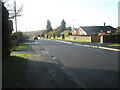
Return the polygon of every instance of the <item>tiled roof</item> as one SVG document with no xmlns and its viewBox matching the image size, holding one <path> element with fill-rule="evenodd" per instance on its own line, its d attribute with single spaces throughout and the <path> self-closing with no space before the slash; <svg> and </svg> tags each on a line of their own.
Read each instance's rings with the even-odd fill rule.
<svg viewBox="0 0 120 90">
<path fill-rule="evenodd" d="M 111 26 L 83 26 L 79 27 L 81 28 L 87 33 L 100 33 L 102 31 L 115 31 L 116 29 Z"/>
</svg>

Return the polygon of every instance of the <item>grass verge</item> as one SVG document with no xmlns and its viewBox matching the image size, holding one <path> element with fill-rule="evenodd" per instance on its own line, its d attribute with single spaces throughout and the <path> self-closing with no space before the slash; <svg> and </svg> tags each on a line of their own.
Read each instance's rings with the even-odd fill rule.
<svg viewBox="0 0 120 90">
<path fill-rule="evenodd" d="M 51 40 L 56 40 L 67 41 L 77 42 L 86 43 L 90 43 L 92 42 L 84 41 L 72 40 L 60 39 L 53 39 Z"/>
<path fill-rule="evenodd" d="M 107 45 L 110 46 L 120 46 L 120 44 L 113 44 L 111 45 Z"/>
<path fill-rule="evenodd" d="M 24 51 L 28 50 L 28 44 L 20 44 L 11 48 L 11 51 Z"/>
<path fill-rule="evenodd" d="M 12 55 L 4 59 L 3 58 L 2 64 L 3 70 L 2 77 L 3 75 L 2 80 L 3 81 L 2 84 L 3 88 L 24 88 L 25 86 L 25 73 L 27 61 L 28 56 L 26 55 L 28 54 L 12 54 Z"/>
</svg>

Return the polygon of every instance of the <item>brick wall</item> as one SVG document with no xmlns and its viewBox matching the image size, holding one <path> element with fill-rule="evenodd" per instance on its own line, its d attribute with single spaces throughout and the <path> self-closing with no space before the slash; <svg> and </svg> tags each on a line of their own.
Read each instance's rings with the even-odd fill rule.
<svg viewBox="0 0 120 90">
<path fill-rule="evenodd" d="M 65 37 L 65 39 L 72 40 L 84 41 L 93 42 L 100 42 L 100 37 L 98 36 L 68 36 L 70 37 Z"/>
<path fill-rule="evenodd" d="M 69 37 L 65 37 L 66 40 L 70 40 L 70 38 Z"/>
<path fill-rule="evenodd" d="M 69 36 L 70 40 L 76 40 L 83 41 L 87 41 L 91 42 L 91 36 Z"/>
</svg>

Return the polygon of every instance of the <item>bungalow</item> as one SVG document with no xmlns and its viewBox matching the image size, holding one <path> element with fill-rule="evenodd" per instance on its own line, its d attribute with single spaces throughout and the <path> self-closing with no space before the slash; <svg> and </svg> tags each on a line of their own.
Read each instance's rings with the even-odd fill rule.
<svg viewBox="0 0 120 90">
<path fill-rule="evenodd" d="M 110 34 L 114 32 L 115 32 L 116 29 L 111 26 L 82 26 L 78 28 L 79 29 L 73 30 L 71 31 L 72 35 L 89 35 L 93 36 L 94 35 L 98 35 L 99 33 Z"/>
</svg>

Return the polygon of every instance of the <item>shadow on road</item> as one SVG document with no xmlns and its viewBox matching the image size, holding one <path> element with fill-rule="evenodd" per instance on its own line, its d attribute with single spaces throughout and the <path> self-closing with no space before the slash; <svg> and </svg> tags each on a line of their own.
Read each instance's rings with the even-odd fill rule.
<svg viewBox="0 0 120 90">
<path fill-rule="evenodd" d="M 73 78 L 66 74 L 59 66 L 60 65 L 55 64 L 55 63 L 40 61 L 32 61 L 30 60 L 27 66 L 26 77 L 26 88 L 80 88 L 82 87 L 78 85 L 73 79 Z"/>
<path fill-rule="evenodd" d="M 52 62 L 48 60 L 49 61 L 45 61 L 44 58 L 39 59 L 39 61 L 35 60 L 28 60 L 25 77 L 25 81 L 24 79 L 23 81 L 24 76 L 20 76 L 23 75 L 24 75 L 22 71 L 24 71 L 22 67 L 22 69 L 20 69 L 21 65 L 20 66 L 20 61 L 18 62 L 12 62 L 13 60 L 13 57 L 11 57 L 12 59 L 12 61 L 6 62 L 5 60 L 3 63 L 3 87 L 6 88 L 84 88 L 117 88 L 118 86 L 118 72 L 116 71 L 104 70 L 81 68 L 66 68 L 66 70 L 63 70 L 60 65 L 52 61 Z M 78 83 L 74 80 L 76 79 L 79 83 Z M 65 73 L 68 72 L 69 72 L 69 74 Z M 23 58 L 19 58 L 18 59 L 22 59 Z M 15 59 L 17 59 L 17 58 L 16 56 Z M 14 63 L 15 65 L 15 66 L 13 65 Z M 5 66 L 6 64 L 7 66 L 7 67 Z M 25 84 L 25 85 L 22 84 L 26 83 Z M 7 69 L 7 73 L 6 71 Z M 18 75 L 19 73 L 19 77 Z M 21 62 L 22 64 L 22 61 Z M 26 82 L 23 82 L 24 81 Z"/>
<path fill-rule="evenodd" d="M 76 78 L 84 87 L 89 88 L 118 88 L 118 71 L 104 70 L 94 69 L 80 68 L 68 68 L 71 72 L 75 72 L 73 73 L 73 77 L 74 75 Z M 77 77 L 78 75 L 80 77 Z M 76 74 L 77 76 L 75 76 Z"/>
<path fill-rule="evenodd" d="M 32 61 L 30 60 L 27 67 L 28 67 L 26 73 L 27 73 L 26 80 L 26 88 L 84 88 L 82 87 L 87 88 L 117 88 L 118 86 L 118 72 L 114 71 L 100 70 L 80 68 L 67 68 L 68 71 L 63 70 L 59 65 L 51 62 L 41 61 Z M 65 72 L 69 72 L 69 70 L 71 75 L 66 74 Z M 76 78 L 77 82 L 75 80 Z M 76 75 L 77 73 L 77 77 Z M 78 82 L 80 83 L 77 83 Z"/>
</svg>

